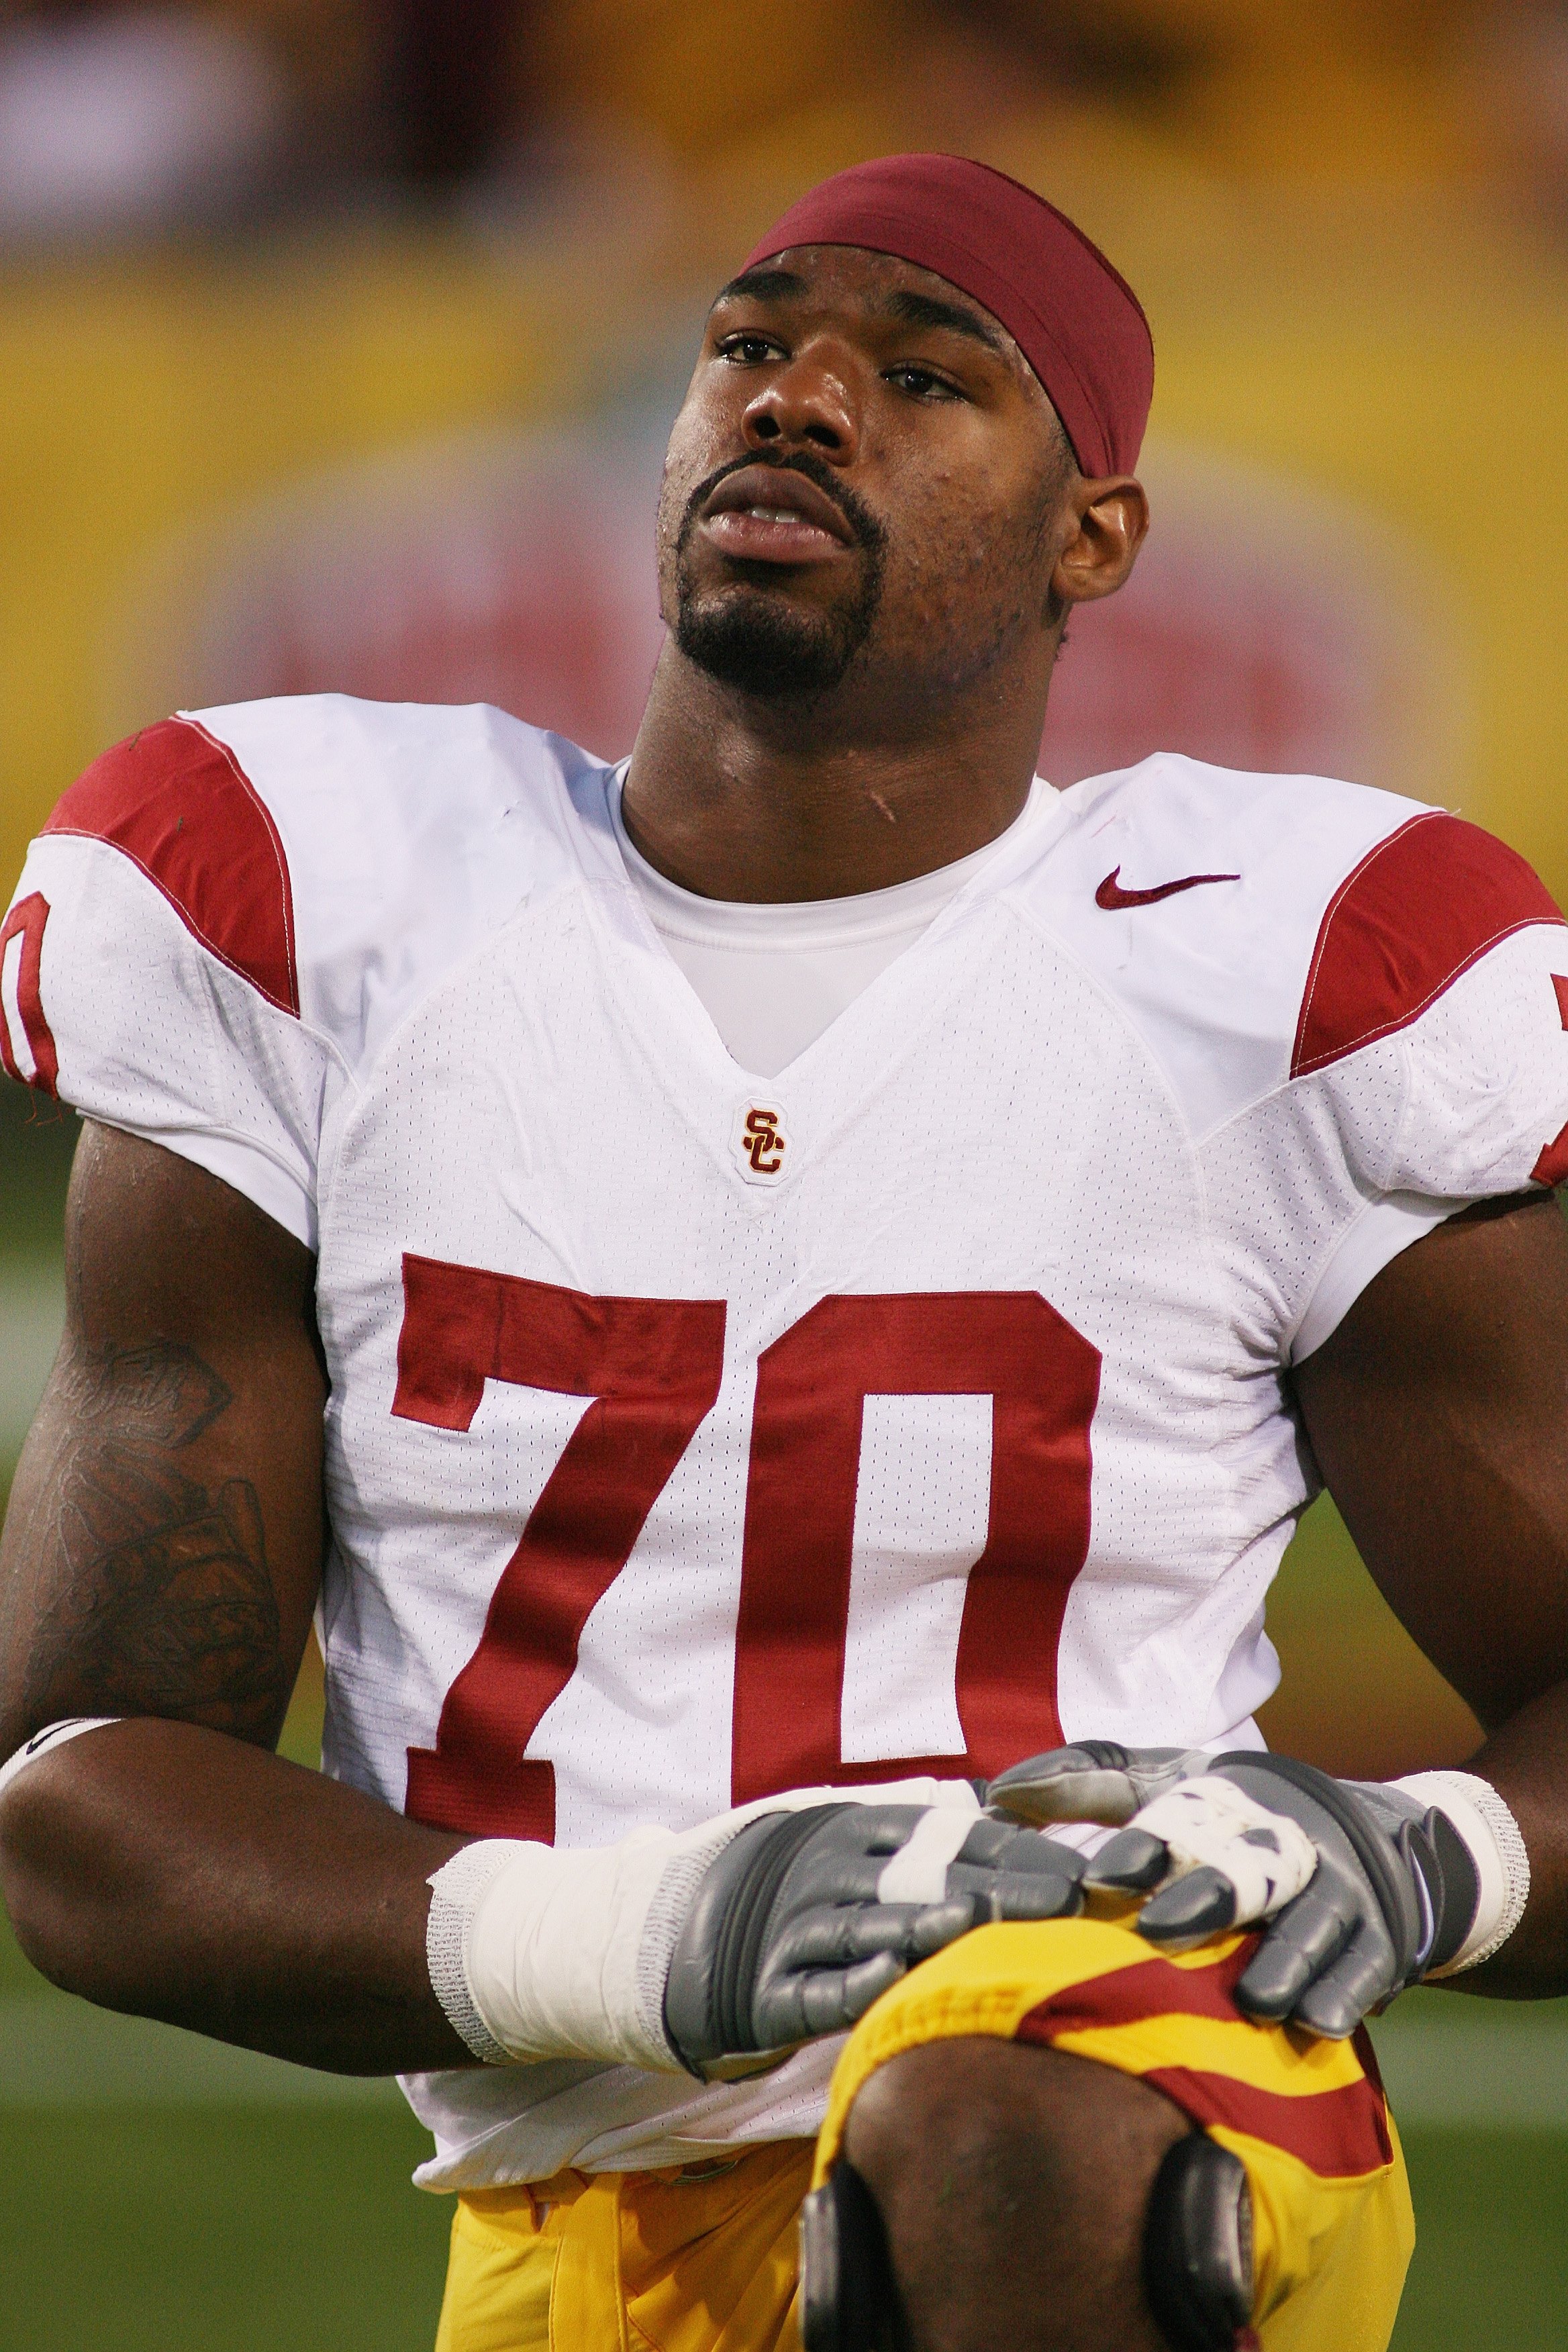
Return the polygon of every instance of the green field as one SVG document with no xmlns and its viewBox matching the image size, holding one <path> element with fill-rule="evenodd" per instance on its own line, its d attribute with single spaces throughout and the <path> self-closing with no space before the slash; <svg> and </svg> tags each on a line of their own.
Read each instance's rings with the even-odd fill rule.
<svg viewBox="0 0 1568 2352">
<path fill-rule="evenodd" d="M 340 2082 L 91 2009 L 47 1987 L 20 1957 L 0 1915 L 0 2352 L 429 2352 L 438 2303 L 450 2205 L 408 2184 L 427 2144 L 391 2084 Z M 1568 2002 L 1521 2008 L 1419 1993 L 1402 2001 L 1376 2033 L 1415 2181 L 1420 2238 L 1394 2352 L 1568 2352 Z M 1465 1753 L 1475 1734 L 1465 1711 L 1423 1663 L 1378 1600 L 1331 1508 L 1319 1504 L 1309 1516 L 1270 1604 L 1270 1623 L 1286 1664 L 1286 1687 L 1264 1716 L 1273 1741 L 1336 1769 L 1380 1772 Z M 33 1114 L 20 1089 L 0 1086 L 0 1487 L 58 1331 L 58 1209 L 71 1129 Z M 319 1685 L 306 1676 L 286 1737 L 292 1753 L 307 1758 L 319 1727 Z"/>
<path fill-rule="evenodd" d="M 331 2117 L 237 2108 L 161 2113 L 109 2110 L 64 2116 L 23 2112 L 0 2116 L 0 2163 L 6 2182 L 0 2234 L 0 2341 L 36 2352 L 346 2352 L 346 2347 L 429 2352 L 438 2308 L 447 2210 L 405 2185 L 417 2133 L 409 2117 L 370 2112 Z"/>
</svg>

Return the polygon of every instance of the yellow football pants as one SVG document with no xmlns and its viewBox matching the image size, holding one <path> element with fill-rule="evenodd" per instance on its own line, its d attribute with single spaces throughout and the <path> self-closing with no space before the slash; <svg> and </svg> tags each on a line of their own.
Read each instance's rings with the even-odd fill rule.
<svg viewBox="0 0 1568 2352">
<path fill-rule="evenodd" d="M 508 2189 L 465 2196 L 458 2202 L 437 2352 L 800 2352 L 795 2320 L 798 2210 L 810 2179 L 813 2145 L 802 2139 L 758 2148 L 740 2158 L 668 2171 L 586 2176 L 568 2171 L 529 2190 Z"/>
<path fill-rule="evenodd" d="M 937 2039 L 988 2033 L 1056 2047 L 1142 2076 L 1245 2162 L 1252 2192 L 1257 2291 L 1254 2316 L 1262 2352 L 1385 2352 L 1415 2238 L 1404 2164 L 1364 2035 L 1342 2044 L 1245 2021 L 1230 1998 L 1253 1941 L 1234 1936 L 1169 1960 L 1124 1927 L 1081 1919 L 981 1928 L 921 1967 L 881 2000 L 851 2037 L 835 2073 L 827 2117 L 816 2147 L 792 2141 L 679 2172 L 579 2176 L 460 2199 L 437 2352 L 798 2352 L 795 2310 L 797 2207 L 811 2179 L 823 2179 L 837 2152 L 850 2105 L 871 2074 L 900 2053 Z"/>
</svg>

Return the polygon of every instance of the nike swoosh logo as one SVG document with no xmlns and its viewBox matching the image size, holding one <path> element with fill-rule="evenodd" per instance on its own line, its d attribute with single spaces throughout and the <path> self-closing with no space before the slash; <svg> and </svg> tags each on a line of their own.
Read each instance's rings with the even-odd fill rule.
<svg viewBox="0 0 1568 2352">
<path fill-rule="evenodd" d="M 61 1734 L 85 1719 L 81 1718 L 65 1718 L 47 1727 L 30 1738 L 21 1752 L 24 1756 L 31 1757 Z"/>
<path fill-rule="evenodd" d="M 1175 879 L 1147 889 L 1124 890 L 1119 884 L 1119 865 L 1102 881 L 1095 892 L 1095 904 L 1103 910 L 1110 911 L 1149 905 L 1197 887 L 1241 879 L 1239 874 L 1199 874 Z"/>
</svg>

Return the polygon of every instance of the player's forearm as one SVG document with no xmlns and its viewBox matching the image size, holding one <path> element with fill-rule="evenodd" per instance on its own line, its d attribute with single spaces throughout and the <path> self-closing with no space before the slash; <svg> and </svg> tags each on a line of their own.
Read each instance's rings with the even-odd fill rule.
<svg viewBox="0 0 1568 2352">
<path fill-rule="evenodd" d="M 501 2063 L 562 2057 L 675 2072 L 844 2030 L 910 1966 L 983 1920 L 1054 1917 L 1078 1907 L 1079 1855 L 1030 1832 L 981 1820 L 971 1785 L 916 1781 L 849 1801 L 828 1790 L 791 1790 L 678 1832 L 645 1826 L 607 1849 L 559 1849 L 527 1841 L 464 1841 L 422 1829 L 361 1795 L 205 1730 L 144 1719 L 71 1728 L 0 1788 L 0 1881 L 27 1950 L 58 1983 L 101 2001 L 340 2071 L 417 2071 L 481 2059 Z"/>
<path fill-rule="evenodd" d="M 371 1798 L 231 1738 L 185 1724 L 143 1719 L 109 1725 L 39 1758 L 0 1795 L 0 1889 L 26 1953 L 57 1985 L 106 2006 L 153 2017 L 309 2064 L 351 2073 L 391 2073 L 473 2063 L 432 1993 L 425 1952 L 430 1875 L 465 1842 L 410 1822 Z"/>
<path fill-rule="evenodd" d="M 1512 1812 L 1529 1855 L 1530 1895 L 1521 1922 L 1493 1959 L 1447 1980 L 1454 1990 L 1522 1999 L 1555 1997 L 1568 1990 L 1568 1684 L 1563 1684 L 1523 1706 L 1496 1731 L 1465 1768 L 1490 1781 Z"/>
</svg>

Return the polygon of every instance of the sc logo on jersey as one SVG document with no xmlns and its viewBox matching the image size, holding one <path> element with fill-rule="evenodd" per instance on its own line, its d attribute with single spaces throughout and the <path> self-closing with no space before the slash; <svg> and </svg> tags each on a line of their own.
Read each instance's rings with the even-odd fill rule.
<svg viewBox="0 0 1568 2352">
<path fill-rule="evenodd" d="M 782 1114 L 776 1108 L 753 1103 L 743 1105 L 737 1116 L 733 1136 L 742 1175 L 748 1182 L 762 1185 L 777 1184 L 784 1173 L 789 1148 Z"/>
</svg>

